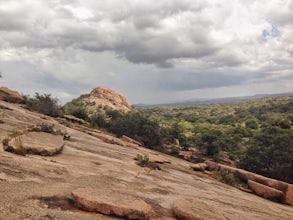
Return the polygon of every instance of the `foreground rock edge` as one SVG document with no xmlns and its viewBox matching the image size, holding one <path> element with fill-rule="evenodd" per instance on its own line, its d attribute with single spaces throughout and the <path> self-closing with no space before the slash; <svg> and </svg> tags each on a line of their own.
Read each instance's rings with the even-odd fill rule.
<svg viewBox="0 0 293 220">
<path fill-rule="evenodd" d="M 227 171 L 232 173 L 247 183 L 251 190 L 257 195 L 264 198 L 269 199 L 273 199 L 273 200 L 277 198 L 277 201 L 285 204 L 293 206 L 293 185 L 285 182 L 270 178 L 257 174 L 241 169 L 236 168 L 221 164 L 208 160 L 204 161 L 207 165 L 206 169 L 211 171 L 214 170 Z M 197 171 L 202 171 L 199 164 L 191 165 L 191 168 Z M 261 189 L 263 190 L 256 190 L 256 188 Z M 269 190 L 272 193 L 268 193 Z"/>
<path fill-rule="evenodd" d="M 96 190 L 92 188 L 79 188 L 71 192 L 72 197 L 76 205 L 80 208 L 87 211 L 101 213 L 107 215 L 114 215 L 118 217 L 130 219 L 139 219 L 144 220 L 149 219 L 151 210 L 151 206 L 147 204 L 144 200 L 128 194 L 123 194 L 120 192 L 107 189 L 100 190 Z"/>
<path fill-rule="evenodd" d="M 172 209 L 173 213 L 178 219 L 191 220 L 212 220 L 210 219 L 217 220 L 224 220 L 226 219 L 223 215 L 218 209 L 199 200 L 195 199 L 193 199 L 181 198 L 174 202 Z"/>
<path fill-rule="evenodd" d="M 34 154 L 44 156 L 52 156 L 61 153 L 64 147 L 65 143 L 62 136 L 59 136 L 43 132 L 29 132 L 29 133 L 21 135 L 17 137 L 11 139 L 6 146 L 3 147 L 4 150 L 10 152 L 23 155 L 28 154 Z M 43 143 L 29 143 L 27 136 L 31 136 L 31 137 L 28 138 L 35 138 L 33 136 L 37 136 L 37 138 L 54 139 L 54 141 L 59 143 L 55 143 L 54 142 L 55 146 L 46 146 L 51 142 Z"/>
</svg>

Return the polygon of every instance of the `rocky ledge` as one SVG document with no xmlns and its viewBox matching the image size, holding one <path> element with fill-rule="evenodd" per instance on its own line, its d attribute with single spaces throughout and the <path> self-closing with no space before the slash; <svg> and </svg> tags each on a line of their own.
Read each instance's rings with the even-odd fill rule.
<svg viewBox="0 0 293 220">
<path fill-rule="evenodd" d="M 73 191 L 72 196 L 77 206 L 87 211 L 98 212 L 107 215 L 113 215 L 119 217 L 130 219 L 149 219 L 149 214 L 151 210 L 151 206 L 149 206 L 146 202 L 139 198 L 119 191 L 109 189 L 101 188 L 96 189 L 90 188 L 80 188 Z"/>
<path fill-rule="evenodd" d="M 7 146 L 4 146 L 4 150 L 20 154 L 35 154 L 45 156 L 51 156 L 59 153 L 62 151 L 64 144 L 63 137 L 59 135 L 55 135 L 43 132 L 29 132 L 29 133 L 18 136 L 9 141 Z"/>
</svg>

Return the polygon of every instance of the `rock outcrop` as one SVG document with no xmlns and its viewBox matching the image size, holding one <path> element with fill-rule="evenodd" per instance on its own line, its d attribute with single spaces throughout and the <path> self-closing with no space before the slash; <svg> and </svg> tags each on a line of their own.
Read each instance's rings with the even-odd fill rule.
<svg viewBox="0 0 293 220">
<path fill-rule="evenodd" d="M 221 164 L 209 160 L 205 160 L 205 164 L 207 164 L 207 169 L 211 171 L 215 170 L 220 171 L 227 171 L 233 174 L 241 179 L 246 182 L 253 191 L 256 194 L 267 199 L 277 200 L 289 205 L 293 205 L 293 185 L 291 184 L 270 178 L 241 169 L 236 168 Z M 203 171 L 198 167 L 200 166 L 196 164 L 190 167 L 197 171 Z"/>
<path fill-rule="evenodd" d="M 23 97 L 16 91 L 10 90 L 9 88 L 5 87 L 0 87 L 0 100 L 1 100 L 13 103 L 21 103 L 23 101 Z"/>
<path fill-rule="evenodd" d="M 48 133 L 42 132 L 29 132 L 29 133 L 21 135 L 12 139 L 8 144 L 7 146 L 4 146 L 4 150 L 11 152 L 14 152 L 20 154 L 35 154 L 45 156 L 51 156 L 59 153 L 62 151 L 64 144 L 63 137 L 59 135 L 53 135 Z"/>
<path fill-rule="evenodd" d="M 198 163 L 196 164 L 191 164 L 190 166 L 193 170 L 198 171 L 205 171 L 208 167 L 209 166 L 205 163 Z"/>
<path fill-rule="evenodd" d="M 264 198 L 271 199 L 271 200 L 278 199 L 276 200 L 281 200 L 281 199 L 284 195 L 282 191 L 269 187 L 259 183 L 255 182 L 251 180 L 248 180 L 248 186 L 258 195 Z"/>
<path fill-rule="evenodd" d="M 114 215 L 118 217 L 129 219 L 149 219 L 149 214 L 152 208 L 144 201 L 136 197 L 113 190 L 104 188 L 92 189 L 94 188 L 80 188 L 73 191 L 72 196 L 77 206 L 85 210 L 93 212 L 98 212 L 107 215 Z"/>
<path fill-rule="evenodd" d="M 65 115 L 62 117 L 68 121 L 75 123 L 84 125 L 88 125 L 89 123 L 84 120 L 71 115 Z"/>
<path fill-rule="evenodd" d="M 118 93 L 110 89 L 101 87 L 96 87 L 98 88 L 93 89 L 89 95 L 90 96 L 85 96 L 82 100 L 83 103 L 90 109 L 95 109 L 98 107 L 102 107 L 107 106 L 115 110 L 118 110 L 126 112 L 130 110 L 131 110 L 131 106 L 127 99 L 125 97 Z"/>
</svg>

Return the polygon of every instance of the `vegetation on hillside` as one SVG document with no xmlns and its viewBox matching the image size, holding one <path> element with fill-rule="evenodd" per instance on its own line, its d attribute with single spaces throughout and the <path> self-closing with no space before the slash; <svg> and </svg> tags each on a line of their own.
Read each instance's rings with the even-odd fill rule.
<svg viewBox="0 0 293 220">
<path fill-rule="evenodd" d="M 62 110 L 58 103 L 58 99 L 56 98 L 52 98 L 50 94 L 44 94 L 42 95 L 38 93 L 35 93 L 34 97 L 32 98 L 29 96 L 24 96 L 24 103 L 29 110 L 38 112 L 42 114 L 54 117 L 58 117 L 62 116 Z"/>
<path fill-rule="evenodd" d="M 175 138 L 179 139 L 182 147 L 187 150 L 194 147 L 205 153 L 205 155 L 213 158 L 218 161 L 224 153 L 232 160 L 237 162 L 237 166 L 256 173 L 290 182 L 293 182 L 293 134 L 292 130 L 293 116 L 293 97 L 277 97 L 273 98 L 266 98 L 254 101 L 246 102 L 235 104 L 224 104 L 200 106 L 172 107 L 161 107 L 146 109 L 143 111 L 154 120 L 159 121 L 160 126 L 166 130 Z"/>
<path fill-rule="evenodd" d="M 200 161 L 205 158 L 211 158 L 220 162 L 224 158 L 234 162 L 238 167 L 270 177 L 293 183 L 293 134 L 292 130 L 293 118 L 293 97 L 274 97 L 234 104 L 218 104 L 198 106 L 157 107 L 142 109 L 135 109 L 126 113 L 114 110 L 107 106 L 98 108 L 93 112 L 88 112 L 87 108 L 81 101 L 82 96 L 67 104 L 62 108 L 58 105 L 58 101 L 47 94 L 41 95 L 37 93 L 34 98 L 25 97 L 25 103 L 29 109 L 55 117 L 64 114 L 70 114 L 90 122 L 91 126 L 113 133 L 119 137 L 125 135 L 143 143 L 146 147 L 162 151 L 178 157 L 180 151 L 197 150 L 186 160 L 195 161 Z M 180 146 L 176 143 L 175 139 L 179 140 Z"/>
</svg>

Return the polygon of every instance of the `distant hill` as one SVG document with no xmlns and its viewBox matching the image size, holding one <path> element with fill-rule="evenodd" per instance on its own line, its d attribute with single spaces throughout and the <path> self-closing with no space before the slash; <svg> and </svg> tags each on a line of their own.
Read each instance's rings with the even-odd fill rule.
<svg viewBox="0 0 293 220">
<path fill-rule="evenodd" d="M 220 98 L 208 99 L 198 99 L 188 100 L 180 102 L 167 103 L 157 104 L 140 104 L 134 105 L 135 107 L 140 108 L 156 107 L 161 106 L 180 106 L 199 105 L 219 104 L 221 104 L 236 103 L 253 100 L 259 99 L 267 97 L 272 97 L 289 96 L 293 96 L 293 92 L 289 92 L 291 93 L 270 94 L 258 94 L 251 96 L 231 97 Z"/>
</svg>

